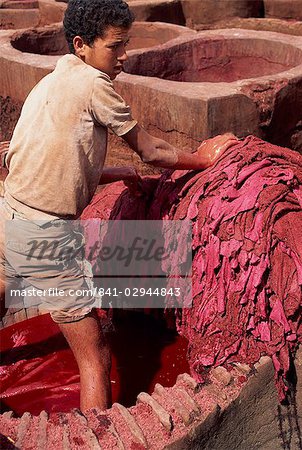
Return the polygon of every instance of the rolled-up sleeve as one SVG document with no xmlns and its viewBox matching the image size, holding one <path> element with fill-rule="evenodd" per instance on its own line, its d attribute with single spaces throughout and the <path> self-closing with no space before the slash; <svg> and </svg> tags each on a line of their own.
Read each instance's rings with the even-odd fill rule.
<svg viewBox="0 0 302 450">
<path fill-rule="evenodd" d="M 133 128 L 138 122 L 132 118 L 130 107 L 126 104 L 124 100 L 114 89 L 113 84 L 109 78 L 99 76 L 94 81 L 91 99 L 91 104 L 92 114 L 96 122 L 112 130 L 116 135 L 121 136 L 125 134 Z"/>
</svg>

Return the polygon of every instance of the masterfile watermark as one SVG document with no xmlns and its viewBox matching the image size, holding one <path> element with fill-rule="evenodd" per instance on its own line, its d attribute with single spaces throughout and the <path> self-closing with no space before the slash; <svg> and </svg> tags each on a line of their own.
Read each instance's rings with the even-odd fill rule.
<svg viewBox="0 0 302 450">
<path fill-rule="evenodd" d="M 190 220 L 174 221 L 104 221 L 96 219 L 81 221 L 66 221 L 61 219 L 48 222 L 33 222 L 14 219 L 6 225 L 6 278 L 7 282 L 6 301 L 7 306 L 36 305 L 42 304 L 44 308 L 51 310 L 58 309 L 65 309 L 71 304 L 91 304 L 93 300 L 96 307 L 135 307 L 139 308 L 150 307 L 190 307 L 192 300 L 191 284 L 192 252 L 192 229 Z"/>
<path fill-rule="evenodd" d="M 98 240 L 88 250 L 87 258 L 89 260 L 96 258 L 103 262 L 114 260 L 121 262 L 128 268 L 134 260 L 142 262 L 151 261 L 160 262 L 169 258 L 165 248 L 157 245 L 157 239 L 143 239 L 140 237 L 136 237 L 126 246 L 116 245 L 111 247 L 107 246 L 102 247 Z M 28 242 L 29 250 L 26 259 L 29 261 L 34 258 L 40 261 L 47 259 L 53 261 L 63 259 L 71 260 L 79 256 L 84 257 L 87 252 L 87 248 L 83 246 L 77 249 L 67 246 L 62 249 L 59 248 L 60 245 L 59 241 L 37 240 L 33 240 Z"/>
</svg>

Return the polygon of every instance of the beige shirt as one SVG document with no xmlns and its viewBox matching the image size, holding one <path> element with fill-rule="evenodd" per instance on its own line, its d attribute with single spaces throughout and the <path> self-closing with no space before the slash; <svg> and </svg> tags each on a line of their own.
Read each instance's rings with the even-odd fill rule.
<svg viewBox="0 0 302 450">
<path fill-rule="evenodd" d="M 137 123 L 131 116 L 130 109 L 115 91 L 109 76 L 86 64 L 74 55 L 69 54 L 62 57 L 58 62 L 54 71 L 41 80 L 31 92 L 25 102 L 19 120 L 15 129 L 6 161 L 9 168 L 9 174 L 5 182 L 5 198 L 11 207 L 24 214 L 29 219 L 42 220 L 51 216 L 77 218 L 90 201 L 100 180 L 107 149 L 107 128 L 111 129 L 117 136 L 122 136 L 132 129 Z"/>
</svg>

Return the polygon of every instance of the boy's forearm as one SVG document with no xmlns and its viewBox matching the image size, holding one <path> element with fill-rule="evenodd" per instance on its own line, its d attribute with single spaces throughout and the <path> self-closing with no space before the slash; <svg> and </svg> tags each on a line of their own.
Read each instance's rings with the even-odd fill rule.
<svg viewBox="0 0 302 450">
<path fill-rule="evenodd" d="M 129 132 L 122 137 L 129 145 L 140 157 L 143 162 L 157 167 L 168 168 L 176 168 L 176 164 L 179 162 L 180 150 L 174 147 L 167 142 L 163 140 L 156 138 L 147 133 L 141 126 L 137 125 Z"/>
<path fill-rule="evenodd" d="M 208 168 L 218 157 L 226 149 L 238 142 L 237 138 L 230 133 L 218 136 L 203 142 L 195 152 L 189 153 L 176 148 L 164 140 L 156 138 L 150 135 L 142 128 L 138 124 L 123 137 L 135 152 L 139 155 L 143 162 L 150 164 L 157 167 L 175 169 L 202 170 Z"/>
<path fill-rule="evenodd" d="M 152 153 L 146 157 L 142 157 L 143 161 L 154 166 L 158 167 L 176 169 L 182 169 L 201 170 L 206 169 L 210 165 L 206 159 L 199 156 L 196 151 L 193 153 L 185 152 L 179 149 L 174 147 L 166 142 L 158 139 L 156 139 L 156 144 L 154 149 Z"/>
<path fill-rule="evenodd" d="M 103 170 L 99 183 L 101 185 L 123 180 L 128 181 L 126 180 L 131 180 L 136 176 L 137 176 L 135 169 L 127 166 L 128 167 L 107 167 L 103 168 Z"/>
</svg>

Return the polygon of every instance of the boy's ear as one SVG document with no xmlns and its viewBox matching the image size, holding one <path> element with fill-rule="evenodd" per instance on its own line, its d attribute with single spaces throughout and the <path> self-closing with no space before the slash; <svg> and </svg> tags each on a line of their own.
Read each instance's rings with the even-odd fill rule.
<svg viewBox="0 0 302 450">
<path fill-rule="evenodd" d="M 75 50 L 75 54 L 78 56 L 85 56 L 86 49 L 87 45 L 80 36 L 75 36 L 73 39 L 73 45 Z"/>
</svg>

